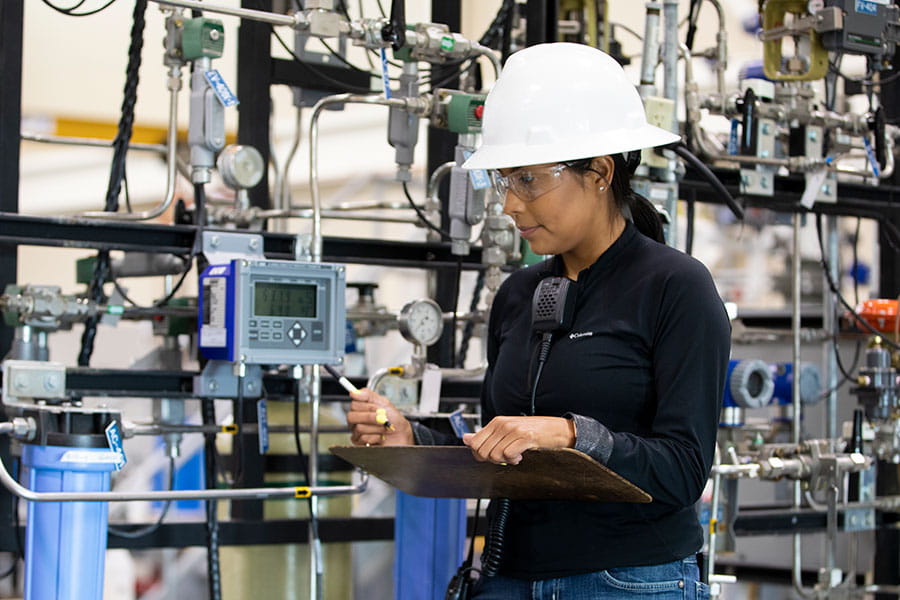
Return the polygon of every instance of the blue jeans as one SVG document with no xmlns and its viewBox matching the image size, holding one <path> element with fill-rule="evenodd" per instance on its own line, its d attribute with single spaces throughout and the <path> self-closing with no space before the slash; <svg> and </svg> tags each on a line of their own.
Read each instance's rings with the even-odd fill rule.
<svg viewBox="0 0 900 600">
<path fill-rule="evenodd" d="M 657 565 L 619 568 L 560 578 L 532 581 L 514 579 L 501 576 L 483 577 L 476 585 L 473 600 L 607 600 L 629 598 L 646 598 L 652 600 L 707 600 L 709 596 L 708 586 L 699 580 L 699 571 L 695 556 L 685 559 Z"/>
</svg>

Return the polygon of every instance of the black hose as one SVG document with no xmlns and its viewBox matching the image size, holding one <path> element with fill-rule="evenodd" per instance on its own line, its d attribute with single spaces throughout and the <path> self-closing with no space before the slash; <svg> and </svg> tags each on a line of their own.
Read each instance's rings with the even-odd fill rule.
<svg viewBox="0 0 900 600">
<path fill-rule="evenodd" d="M 839 288 L 831 273 L 831 268 L 827 261 L 822 236 L 822 230 L 821 215 L 817 212 L 815 224 L 820 252 L 820 262 L 825 275 L 826 281 L 832 293 L 836 296 L 840 303 L 854 318 L 854 325 L 860 326 L 871 334 L 880 337 L 883 343 L 887 345 L 892 349 L 896 351 L 900 351 L 900 345 L 890 340 L 881 332 L 877 330 L 865 320 L 859 316 L 854 307 L 850 305 L 841 293 Z"/>
<path fill-rule="evenodd" d="M 236 397 L 233 401 L 233 419 L 237 430 L 233 439 L 232 450 L 232 471 L 233 487 L 239 487 L 243 478 L 244 448 L 243 438 L 244 410 L 244 375 L 239 375 L 237 379 L 237 393 Z"/>
<path fill-rule="evenodd" d="M 685 146 L 680 143 L 668 146 L 668 148 L 673 150 L 677 155 L 688 163 L 702 175 L 719 195 L 738 220 L 744 220 L 744 213 L 743 209 L 736 201 L 724 185 L 715 175 L 703 161 L 702 161 Z"/>
<path fill-rule="evenodd" d="M 121 529 L 114 526 L 108 526 L 108 532 L 112 535 L 127 539 L 137 539 L 148 535 L 158 530 L 166 517 L 171 505 L 171 500 L 166 500 L 163 505 L 163 509 L 156 522 L 142 528 L 131 531 Z M 175 488 L 174 484 L 176 467 L 174 457 L 169 457 L 169 466 L 168 489 L 170 492 Z"/>
<path fill-rule="evenodd" d="M 464 327 L 462 338 L 457 356 L 456 365 L 459 368 L 463 368 L 469 349 L 469 344 L 473 335 L 475 326 L 474 321 L 470 318 Z M 481 293 L 483 289 L 485 280 L 485 271 L 479 271 L 473 291 L 469 309 L 470 316 L 477 311 L 480 300 Z"/>
<path fill-rule="evenodd" d="M 498 573 L 502 559 L 505 531 L 511 507 L 510 499 L 504 498 L 496 501 L 496 512 L 492 520 L 486 537 L 485 548 L 482 558 L 481 569 L 482 575 L 490 577 L 494 576 Z"/>
<path fill-rule="evenodd" d="M 145 16 L 148 0 L 136 0 L 133 12 L 133 24 L 131 29 L 128 61 L 121 113 L 116 136 L 113 142 L 113 154 L 104 210 L 110 212 L 116 212 L 119 206 L 118 201 L 125 172 L 126 156 L 128 147 L 132 134 L 143 43 Z M 98 253 L 93 275 L 89 288 L 89 297 L 93 302 L 102 303 L 106 298 L 102 287 L 109 277 L 110 267 L 109 251 L 103 250 Z M 93 352 L 100 317 L 95 316 L 86 320 L 81 340 L 81 346 L 77 361 L 79 366 L 89 366 L 91 356 Z"/>
<path fill-rule="evenodd" d="M 221 600 L 221 580 L 219 562 L 219 529 L 217 513 L 217 500 L 206 500 L 206 528 L 208 587 L 210 600 Z M 207 489 L 215 489 L 217 485 L 216 433 L 205 434 L 205 479 Z M 204 425 L 216 425 L 214 399 L 202 399 L 202 420 Z"/>
<path fill-rule="evenodd" d="M 686 228 L 685 249 L 685 254 L 692 255 L 695 227 L 695 222 L 696 202 L 692 199 L 687 200 Z"/>
</svg>

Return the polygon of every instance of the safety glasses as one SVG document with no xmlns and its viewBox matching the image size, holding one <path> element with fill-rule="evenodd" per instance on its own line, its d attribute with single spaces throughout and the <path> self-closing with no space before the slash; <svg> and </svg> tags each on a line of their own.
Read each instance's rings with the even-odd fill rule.
<svg viewBox="0 0 900 600">
<path fill-rule="evenodd" d="M 517 197 L 527 202 L 531 202 L 562 185 L 562 174 L 569 166 L 561 163 L 549 166 L 529 166 L 518 168 L 506 176 L 502 176 L 499 172 L 491 169 L 490 173 L 493 184 L 501 197 L 505 198 L 508 191 L 512 191 Z"/>
</svg>

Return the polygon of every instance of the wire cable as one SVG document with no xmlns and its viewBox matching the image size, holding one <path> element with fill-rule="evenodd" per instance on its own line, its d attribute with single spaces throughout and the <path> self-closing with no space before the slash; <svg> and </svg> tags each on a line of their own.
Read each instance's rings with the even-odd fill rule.
<svg viewBox="0 0 900 600">
<path fill-rule="evenodd" d="M 475 325 L 474 321 L 470 319 L 466 324 L 463 331 L 463 336 L 460 345 L 456 363 L 457 368 L 464 368 L 464 364 L 468 354 L 469 344 L 474 332 Z M 470 316 L 477 311 L 485 281 L 485 270 L 480 270 L 478 274 L 472 294 L 469 310 Z"/>
<path fill-rule="evenodd" d="M 12 575 L 16 571 L 18 564 L 19 560 L 19 556 L 15 553 L 11 553 L 12 557 L 11 563 L 8 568 L 4 571 L 0 573 L 0 581 Z"/>
<path fill-rule="evenodd" d="M 128 147 L 132 134 L 140 66 L 145 24 L 145 16 L 148 0 L 136 0 L 134 7 L 127 66 L 121 113 L 116 136 L 113 142 L 113 157 L 111 165 L 104 210 L 115 213 L 118 209 L 118 200 L 125 172 L 125 163 Z M 96 303 L 102 303 L 105 298 L 103 287 L 110 273 L 110 256 L 108 250 L 98 252 L 93 275 L 89 288 L 90 299 Z M 100 316 L 89 317 L 85 323 L 77 362 L 79 366 L 89 366 L 95 342 Z"/>
<path fill-rule="evenodd" d="M 55 5 L 48 0 L 43 0 L 44 4 L 56 11 L 67 16 L 78 17 L 84 17 L 93 15 L 105 10 L 118 0 L 109 0 L 103 5 L 96 9 L 78 13 L 71 12 L 79 8 L 84 4 L 86 0 L 81 0 L 75 5 L 67 9 Z"/>
<path fill-rule="evenodd" d="M 695 230 L 695 221 L 696 203 L 694 199 L 688 199 L 686 202 L 687 206 L 686 217 L 685 253 L 688 255 L 692 255 Z"/>
<path fill-rule="evenodd" d="M 677 155 L 688 163 L 702 175 L 709 182 L 738 220 L 744 220 L 744 213 L 743 209 L 735 200 L 722 183 L 709 168 L 709 167 L 688 149 L 684 144 L 679 142 L 666 147 L 672 149 Z"/>
<path fill-rule="evenodd" d="M 372 94 L 371 88 L 364 88 L 355 86 L 351 86 L 346 83 L 335 79 L 325 74 L 300 58 L 286 43 L 277 31 L 271 29 L 272 34 L 283 48 L 303 69 L 314 75 L 339 87 L 348 91 L 364 94 Z"/>
<path fill-rule="evenodd" d="M 219 558 L 219 527 L 217 511 L 217 500 L 206 500 L 206 527 L 208 587 L 210 600 L 221 600 L 221 580 Z M 206 433 L 205 438 L 204 458 L 205 462 L 205 481 L 207 489 L 215 489 L 217 485 L 217 462 L 216 433 Z M 202 409 L 202 421 L 204 425 L 216 425 L 215 408 L 215 401 L 211 399 L 202 399 L 201 403 Z"/>
<path fill-rule="evenodd" d="M 163 298 L 155 302 L 150 306 L 141 306 L 129 297 L 116 278 L 111 277 L 111 281 L 119 295 L 132 306 L 139 309 L 150 309 L 163 307 L 168 305 L 185 281 L 192 268 L 192 256 L 185 257 L 187 266 L 170 292 Z"/>
<path fill-rule="evenodd" d="M 293 436 L 298 457 L 307 485 L 311 487 L 315 485 L 311 480 L 309 468 L 302 446 L 300 435 L 299 412 L 299 388 L 300 382 L 297 381 L 298 388 L 293 403 Z M 310 523 L 314 539 L 320 539 L 318 523 L 318 518 L 313 508 L 313 501 L 311 495 L 307 500 Z M 311 449 L 311 451 L 316 451 L 316 449 Z M 310 545 L 314 541 L 310 540 Z"/>
<path fill-rule="evenodd" d="M 244 451 L 243 434 L 244 408 L 244 375 L 239 375 L 237 379 L 237 396 L 233 401 L 233 420 L 237 430 L 233 437 L 232 450 L 232 478 L 234 487 L 239 487 L 243 477 L 243 455 Z"/>
<path fill-rule="evenodd" d="M 449 241 L 452 239 L 449 232 L 442 230 L 431 222 L 413 200 L 409 192 L 407 182 L 403 182 L 402 185 L 403 190 L 408 202 L 415 212 L 422 223 L 427 227 L 440 235 L 442 240 Z"/>
<path fill-rule="evenodd" d="M 162 511 L 156 522 L 145 527 L 133 531 L 125 530 L 112 526 L 108 526 L 108 532 L 115 536 L 128 539 L 137 539 L 150 534 L 158 530 L 166 517 L 171 505 L 171 500 L 165 500 Z M 174 457 L 169 457 L 169 465 L 168 490 L 171 491 L 175 489 L 175 474 L 176 470 Z"/>
<path fill-rule="evenodd" d="M 888 339 L 884 333 L 878 331 L 859 315 L 855 310 L 846 300 L 841 293 L 831 274 L 831 270 L 826 258 L 823 241 L 822 233 L 821 214 L 817 213 L 815 221 L 817 236 L 820 252 L 820 262 L 830 289 L 844 307 L 854 318 L 854 325 L 858 325 L 872 334 L 880 337 L 885 344 L 896 350 L 900 350 L 900 345 Z"/>
</svg>

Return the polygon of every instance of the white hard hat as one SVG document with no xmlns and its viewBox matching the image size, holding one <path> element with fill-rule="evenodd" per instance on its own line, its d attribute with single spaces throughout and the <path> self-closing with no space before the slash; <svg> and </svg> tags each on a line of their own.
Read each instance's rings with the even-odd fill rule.
<svg viewBox="0 0 900 600">
<path fill-rule="evenodd" d="M 586 45 L 567 43 L 547 43 L 533 46 L 513 53 L 485 102 L 483 118 L 483 144 L 462 166 L 469 169 L 497 169 L 556 162 L 615 154 L 673 143 L 681 139 L 678 135 L 648 124 L 640 96 L 618 63 L 606 53 Z"/>
</svg>

